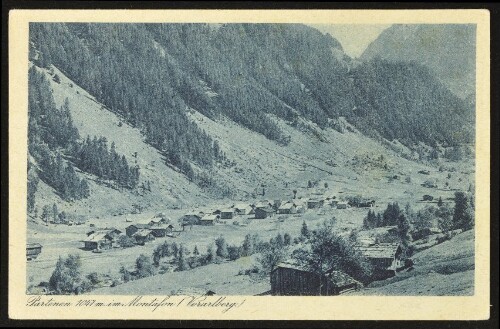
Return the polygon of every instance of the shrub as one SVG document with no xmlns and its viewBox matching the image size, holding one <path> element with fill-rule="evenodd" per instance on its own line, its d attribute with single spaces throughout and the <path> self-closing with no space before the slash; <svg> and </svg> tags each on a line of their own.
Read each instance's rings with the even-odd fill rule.
<svg viewBox="0 0 500 329">
<path fill-rule="evenodd" d="M 97 272 L 93 272 L 87 275 L 87 279 L 89 280 L 92 285 L 96 285 L 100 283 L 101 281 Z"/>
<path fill-rule="evenodd" d="M 155 270 L 152 262 L 151 258 L 143 254 L 141 254 L 136 260 L 136 274 L 138 278 L 142 278 L 154 275 Z"/>
<path fill-rule="evenodd" d="M 177 270 L 180 271 L 184 271 L 189 269 L 190 267 L 186 259 L 187 254 L 187 250 L 182 243 L 179 249 L 177 260 Z"/>
<path fill-rule="evenodd" d="M 226 242 L 223 236 L 221 236 L 215 240 L 216 247 L 217 247 L 216 251 L 216 255 L 224 259 L 228 257 L 227 243 Z"/>
<path fill-rule="evenodd" d="M 119 273 L 121 274 L 121 278 L 123 282 L 127 282 L 133 280 L 134 278 L 132 274 L 123 266 L 120 267 Z"/>
<path fill-rule="evenodd" d="M 241 248 L 236 246 L 229 246 L 227 249 L 229 259 L 232 261 L 239 259 L 241 256 Z"/>
</svg>

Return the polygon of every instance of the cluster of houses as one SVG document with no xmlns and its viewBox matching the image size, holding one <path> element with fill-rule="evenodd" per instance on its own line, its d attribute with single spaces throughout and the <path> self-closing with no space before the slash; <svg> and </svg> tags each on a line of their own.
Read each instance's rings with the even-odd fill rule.
<svg viewBox="0 0 500 329">
<path fill-rule="evenodd" d="M 161 237 L 172 236 L 174 230 L 174 226 L 170 222 L 170 220 L 164 217 L 158 218 L 146 219 L 130 225 L 125 229 L 127 236 L 133 238 L 137 244 L 143 245 L 147 242 L 155 239 Z"/>
<path fill-rule="evenodd" d="M 132 239 L 133 243 L 139 245 L 143 245 L 148 242 L 160 237 L 173 236 L 174 226 L 171 224 L 169 219 L 164 217 L 153 217 L 155 218 L 146 219 L 130 225 L 125 228 L 125 235 Z M 123 236 L 123 232 L 115 228 L 106 228 L 104 229 L 94 229 L 86 233 L 86 238 L 82 241 L 84 245 L 83 248 L 86 250 L 91 250 L 97 252 L 103 250 L 107 250 L 119 245 L 120 237 Z"/>
<path fill-rule="evenodd" d="M 224 207 L 190 212 L 181 217 L 180 221 L 182 226 L 193 225 L 213 225 L 216 223 L 231 220 L 238 216 L 248 216 L 255 219 L 264 219 L 272 217 L 277 214 L 281 214 L 285 215 L 290 214 L 303 213 L 308 209 L 317 209 L 327 206 L 338 209 L 346 209 L 350 207 L 349 203 L 337 200 L 336 196 L 330 195 L 328 196 L 320 196 L 309 198 L 301 198 L 284 201 L 280 200 L 263 200 L 252 203 L 246 203 L 234 204 L 228 207 Z M 362 203 L 362 207 L 373 207 L 375 202 L 373 200 Z"/>
</svg>

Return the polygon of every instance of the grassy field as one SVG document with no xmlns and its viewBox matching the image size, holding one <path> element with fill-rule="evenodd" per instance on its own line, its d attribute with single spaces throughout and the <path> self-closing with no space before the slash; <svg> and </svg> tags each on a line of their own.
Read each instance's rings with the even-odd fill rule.
<svg viewBox="0 0 500 329">
<path fill-rule="evenodd" d="M 158 295 L 181 294 L 187 294 L 191 292 L 203 294 L 210 290 L 219 295 L 255 295 L 264 293 L 270 290 L 270 282 L 268 277 L 252 278 L 247 275 L 239 275 L 239 271 L 249 268 L 256 262 L 255 257 L 244 257 L 232 262 L 227 262 L 220 264 L 212 264 L 187 271 L 167 273 L 154 276 L 122 284 L 112 288 L 110 287 L 98 289 L 91 292 L 88 294 L 105 295 L 113 294 L 122 295 Z"/>
</svg>

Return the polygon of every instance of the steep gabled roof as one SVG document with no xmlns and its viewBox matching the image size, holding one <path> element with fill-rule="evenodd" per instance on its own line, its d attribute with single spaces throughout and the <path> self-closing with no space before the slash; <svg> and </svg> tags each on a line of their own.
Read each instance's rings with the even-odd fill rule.
<svg viewBox="0 0 500 329">
<path fill-rule="evenodd" d="M 218 215 L 208 214 L 204 216 L 201 219 L 201 221 L 213 221 L 217 220 L 219 216 Z"/>
<path fill-rule="evenodd" d="M 336 270 L 330 269 L 332 270 L 327 271 L 326 276 L 335 286 L 340 287 L 346 286 L 354 283 L 358 285 L 362 286 L 362 284 L 344 272 Z M 296 270 L 303 272 L 312 272 L 307 267 L 290 260 L 285 262 L 279 263 L 273 270 L 273 272 L 279 268 L 286 268 Z"/>
<path fill-rule="evenodd" d="M 96 242 L 106 240 L 108 237 L 108 232 L 106 231 L 100 231 L 92 234 L 87 237 L 85 237 L 87 238 L 81 241 L 85 242 Z"/>
<path fill-rule="evenodd" d="M 132 235 L 134 237 L 147 237 L 150 233 L 151 235 L 151 230 L 147 229 L 142 229 L 140 230 L 139 230 Z"/>
<path fill-rule="evenodd" d="M 379 259 L 394 258 L 397 252 L 400 247 L 398 243 L 381 243 L 377 244 L 368 246 L 364 245 L 358 245 L 354 248 L 359 251 L 367 258 L 375 259 Z"/>
<path fill-rule="evenodd" d="M 282 205 L 278 208 L 284 210 L 285 210 L 293 208 L 295 205 L 292 203 L 286 203 Z"/>
<path fill-rule="evenodd" d="M 135 223 L 137 224 L 132 224 L 127 227 L 136 227 L 138 229 L 145 229 L 149 228 L 150 225 L 149 224 Z"/>
<path fill-rule="evenodd" d="M 263 211 L 269 213 L 273 213 L 274 211 L 275 210 L 269 207 L 263 207 L 261 208 L 256 208 L 256 211 Z"/>
<path fill-rule="evenodd" d="M 137 224 L 147 225 L 150 224 L 153 220 L 154 219 L 145 218 L 143 219 L 139 220 L 138 219 Z"/>
</svg>

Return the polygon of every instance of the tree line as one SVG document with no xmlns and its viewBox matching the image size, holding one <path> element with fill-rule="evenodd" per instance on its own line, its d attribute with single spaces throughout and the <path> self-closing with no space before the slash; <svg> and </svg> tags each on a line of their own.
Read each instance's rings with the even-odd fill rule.
<svg viewBox="0 0 500 329">
<path fill-rule="evenodd" d="M 133 126 L 139 128 L 146 137 L 146 141 L 165 154 L 168 163 L 180 169 L 183 173 L 188 174 L 192 171 L 188 161 L 192 161 L 207 169 L 222 158 L 222 154 L 216 152 L 211 138 L 187 117 L 186 111 L 191 104 L 180 96 L 184 93 L 191 94 L 187 88 L 188 79 L 179 66 L 153 51 L 153 39 L 143 25 L 121 24 L 30 24 L 30 39 L 33 43 L 30 59 L 42 67 L 47 67 L 52 64 L 58 67 L 75 82 L 95 96 L 97 100 L 114 112 L 120 115 Z"/>
<path fill-rule="evenodd" d="M 301 116 L 325 128 L 342 115 L 364 133 L 392 140 L 397 139 L 409 147 L 422 141 L 432 146 L 437 142 L 448 145 L 453 145 L 472 140 L 473 133 L 468 128 L 472 115 L 469 107 L 440 84 L 429 71 L 415 63 L 391 63 L 376 59 L 355 66 L 347 56 L 333 56 L 332 49 L 342 55 L 342 48 L 337 40 L 312 28 L 296 24 L 227 24 L 218 28 L 204 24 L 40 24 L 32 23 L 30 27 L 31 59 L 43 67 L 54 64 L 113 111 L 123 115 L 131 124 L 140 128 L 150 143 L 165 153 L 170 160 L 176 154 L 205 166 L 216 160 L 210 140 L 186 115 L 186 108 L 193 108 L 214 120 L 224 116 L 283 145 L 290 141 L 272 118 L 276 116 L 292 123 Z"/>
<path fill-rule="evenodd" d="M 104 137 L 99 137 L 95 136 L 91 139 L 89 135 L 87 138 L 77 145 L 73 150 L 72 155 L 76 166 L 84 171 L 95 175 L 100 178 L 114 181 L 121 187 L 133 188 L 137 187 L 139 180 L 139 165 L 133 166 L 129 164 L 125 156 L 117 154 L 115 143 L 111 142 L 111 146 L 108 150 L 107 139 Z"/>
<path fill-rule="evenodd" d="M 467 230 L 471 229 L 474 225 L 474 198 L 472 193 L 457 191 L 454 198 L 454 207 L 452 208 L 443 202 L 441 198 L 438 201 L 437 206 L 428 206 L 418 212 L 414 212 L 408 204 L 404 209 L 401 209 L 398 203 L 389 203 L 383 213 L 377 213 L 370 209 L 363 221 L 363 229 L 370 229 L 387 226 L 397 226 L 402 238 L 408 235 L 410 230 L 414 232 L 415 236 L 419 236 L 418 232 L 436 227 L 446 232 L 458 229 Z"/>
</svg>

